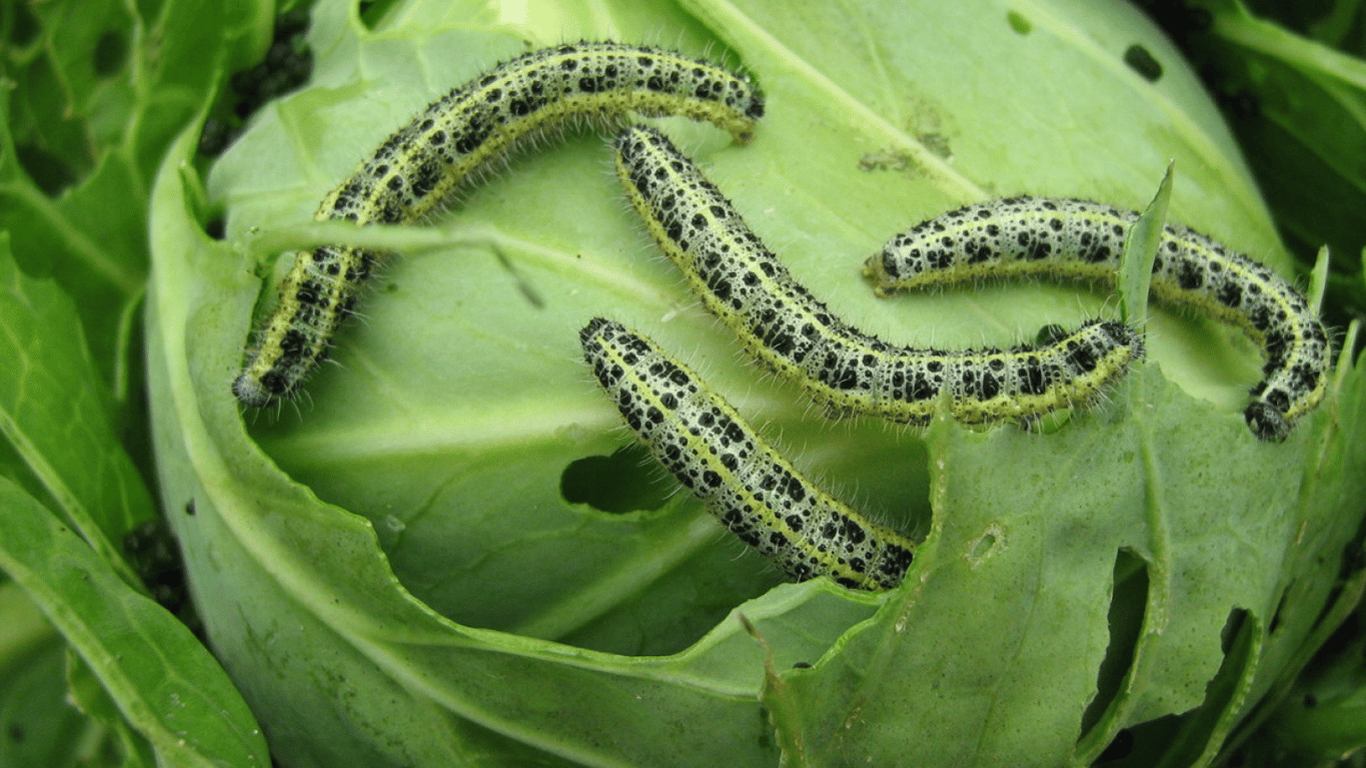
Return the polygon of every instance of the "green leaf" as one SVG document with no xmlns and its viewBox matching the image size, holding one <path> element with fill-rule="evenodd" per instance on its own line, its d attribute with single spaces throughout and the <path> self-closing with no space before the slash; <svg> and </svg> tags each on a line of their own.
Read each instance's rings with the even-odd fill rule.
<svg viewBox="0 0 1366 768">
<path fill-rule="evenodd" d="M 65 643 L 18 585 L 8 581 L 0 586 L 0 625 L 6 628 L 0 636 L 0 724 L 6 736 L 0 743 L 0 766 L 59 766 L 72 764 L 86 722 L 79 712 L 65 701 L 64 657 Z"/>
<path fill-rule="evenodd" d="M 1281 741 L 1276 746 L 1294 754 L 1302 761 L 1317 760 L 1326 761 L 1342 755 L 1360 751 L 1366 744 L 1366 667 L 1363 659 L 1366 642 L 1358 636 L 1328 656 L 1328 662 L 1312 670 L 1300 687 L 1279 706 L 1273 716 L 1272 731 Z"/>
<path fill-rule="evenodd" d="M 1150 314 L 1150 360 L 1104 405 L 1049 435 L 938 424 L 922 435 L 871 423 L 833 425 L 812 412 L 795 387 L 758 374 L 656 255 L 606 173 L 604 140 L 575 132 L 478 186 L 433 225 L 454 247 L 429 251 L 434 231 L 365 233 L 410 256 L 391 264 L 299 406 L 243 416 L 229 393 L 258 304 L 272 301 L 256 256 L 259 233 L 288 229 L 298 243 L 318 201 L 390 133 L 430 100 L 526 47 L 581 37 L 652 40 L 660 29 L 678 30 L 670 45 L 739 62 L 756 74 L 770 100 L 754 142 L 739 148 L 707 126 L 661 121 L 813 292 L 852 324 L 904 344 L 1006 344 L 1105 310 L 1109 297 L 1062 286 L 1012 286 L 876 301 L 858 267 L 891 234 L 966 201 L 1015 192 L 1080 196 L 1141 208 L 1170 159 L 1177 163 L 1169 220 L 1196 226 L 1282 270 L 1290 264 L 1220 117 L 1175 51 L 1127 5 L 1050 2 L 1012 10 L 988 1 L 930 4 L 613 3 L 588 13 L 534 6 L 514 28 L 482 4 L 415 1 L 394 6 L 372 32 L 341 1 L 316 4 L 309 40 L 318 56 L 313 85 L 270 106 L 214 167 L 205 186 L 227 219 L 223 242 L 206 237 L 187 131 L 162 165 L 152 204 L 153 283 L 146 326 L 163 506 L 197 512 L 172 517 L 213 646 L 272 732 L 285 765 L 442 765 L 475 758 L 491 764 L 770 765 L 799 744 L 810 764 L 1086 765 L 1127 729 L 1153 763 L 1209 764 L 1235 723 L 1275 687 L 1314 633 L 1362 510 L 1363 372 L 1346 361 L 1327 400 L 1283 445 L 1259 444 L 1240 415 L 1259 368 L 1258 350 L 1230 328 L 1158 309 Z M 604 312 L 689 355 L 710 381 L 829 485 L 888 523 L 928 535 L 902 589 L 873 597 L 819 582 L 775 586 L 777 575 L 722 536 L 700 506 L 681 496 L 659 508 L 616 515 L 564 500 L 560 482 L 570 466 L 620 447 L 619 419 L 578 360 L 577 330 Z M 1124 63 L 1129 47 L 1141 44 L 1162 67 L 1155 83 Z M 762 649 L 730 614 L 739 611 L 768 645 Z"/>
<path fill-rule="evenodd" d="M 124 585 L 105 561 L 37 502 L 8 481 L 0 480 L 0 510 L 4 511 L 5 525 L 0 527 L 0 566 L 28 593 L 92 669 L 128 721 L 150 742 L 164 765 L 267 765 L 269 760 L 263 740 L 250 713 L 215 660 L 185 626 L 155 603 Z"/>
<path fill-rule="evenodd" d="M 110 319 L 124 314 L 141 299 L 146 272 L 146 210 L 151 178 L 166 146 L 212 94 L 230 61 L 240 63 L 245 56 L 260 56 L 268 42 L 272 4 L 266 0 L 177 0 L 141 5 L 112 0 L 60 0 L 33 5 L 36 40 L 21 55 L 0 98 L 0 230 L 9 230 L 21 267 L 32 276 L 54 276 L 75 299 L 101 375 L 121 393 L 128 389 L 126 360 L 116 357 L 131 345 L 117 334 L 131 329 Z"/>
<path fill-rule="evenodd" d="M 10 255 L 8 234 L 0 234 L 0 354 L 11 363 L 0 370 L 0 430 L 67 520 L 132 585 L 142 588 L 115 545 L 131 527 L 154 516 L 151 498 L 138 472 L 116 438 L 108 415 L 113 403 L 92 362 L 72 300 L 51 280 L 32 280 L 21 273 Z"/>
<path fill-rule="evenodd" d="M 157 765 L 156 755 L 150 743 L 139 735 L 120 712 L 118 704 L 104 688 L 102 682 L 77 654 L 69 649 L 66 655 L 67 665 L 66 686 L 68 700 L 88 717 L 90 729 L 99 731 L 103 737 L 98 746 L 106 763 L 126 768 Z M 82 756 L 91 761 L 89 756 Z"/>
<path fill-rule="evenodd" d="M 1142 212 L 1126 238 L 1123 255 L 1120 262 L 1117 291 L 1121 300 L 1120 316 L 1127 322 L 1139 327 L 1146 326 L 1148 315 L 1148 300 L 1152 274 L 1164 228 L 1171 190 L 1174 169 L 1169 165 L 1156 194 L 1153 199 Z"/>
<path fill-rule="evenodd" d="M 1306 259 L 1325 243 L 1335 252 L 1335 271 L 1347 276 L 1359 271 L 1354 257 L 1366 244 L 1359 215 L 1366 203 L 1366 62 L 1254 16 L 1236 0 L 1208 0 L 1202 3 L 1213 13 L 1213 28 L 1191 40 L 1197 63 L 1212 75 L 1211 87 L 1229 107 L 1234 130 L 1256 172 L 1289 244 Z M 1336 287 L 1359 310 L 1366 305 L 1366 296 L 1357 280 Z"/>
</svg>

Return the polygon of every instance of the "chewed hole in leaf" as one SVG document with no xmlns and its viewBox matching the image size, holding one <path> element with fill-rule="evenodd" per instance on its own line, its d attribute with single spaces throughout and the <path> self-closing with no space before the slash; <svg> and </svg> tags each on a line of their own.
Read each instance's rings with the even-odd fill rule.
<svg viewBox="0 0 1366 768">
<path fill-rule="evenodd" d="M 975 570 L 992 557 L 1005 551 L 1008 547 L 1005 528 L 999 523 L 993 522 L 981 535 L 969 543 L 964 555 L 970 566 Z"/>
<path fill-rule="evenodd" d="M 127 38 L 118 31 L 109 31 L 102 35 L 96 43 L 93 60 L 93 66 L 96 76 L 103 78 L 111 77 L 121 70 L 127 58 L 129 47 Z"/>
<path fill-rule="evenodd" d="M 1111 597 L 1107 617 L 1110 640 L 1097 675 L 1097 694 L 1088 706 L 1082 718 L 1082 742 L 1086 741 L 1093 727 L 1106 727 L 1105 715 L 1112 710 L 1126 680 L 1132 673 L 1135 652 L 1145 616 L 1149 592 L 1149 575 L 1147 562 L 1129 549 L 1120 549 L 1117 553 L 1113 571 Z"/>
<path fill-rule="evenodd" d="M 1231 612 L 1221 633 L 1221 651 L 1227 656 L 1233 650 L 1234 645 L 1243 629 L 1248 617 L 1247 611 L 1239 609 Z"/>
<path fill-rule="evenodd" d="M 359 12 L 360 19 L 367 29 L 372 30 L 376 28 L 390 10 L 399 3 L 399 0 L 364 0 L 360 3 Z"/>
<path fill-rule="evenodd" d="M 1281 624 L 1281 615 L 1286 606 L 1287 598 L 1291 591 L 1288 585 L 1282 593 L 1272 614 L 1268 623 L 1268 634 L 1269 636 L 1275 633 Z"/>
<path fill-rule="evenodd" d="M 1164 72 L 1160 63 L 1147 49 L 1139 45 L 1131 45 L 1125 52 L 1123 59 L 1130 68 L 1150 82 L 1155 82 L 1159 80 Z"/>
<path fill-rule="evenodd" d="M 1126 736 L 1116 735 L 1113 753 L 1108 749 L 1093 765 L 1109 768 L 1150 768 L 1160 762 L 1167 749 L 1179 735 L 1183 720 L 1180 716 L 1166 715 L 1120 731 Z"/>
<path fill-rule="evenodd" d="M 1224 658 L 1218 671 L 1205 688 L 1205 699 L 1200 705 L 1181 714 L 1163 716 L 1129 728 L 1134 737 L 1134 750 L 1126 757 L 1103 764 L 1108 766 L 1143 767 L 1162 764 L 1175 765 L 1198 765 L 1208 746 L 1220 737 L 1221 724 L 1229 711 L 1240 701 L 1240 684 L 1255 665 L 1257 657 L 1255 638 L 1263 631 L 1261 624 L 1244 609 L 1236 608 L 1230 610 L 1220 634 Z"/>
<path fill-rule="evenodd" d="M 662 473 L 652 470 L 655 465 L 646 448 L 638 444 L 631 444 L 620 449 L 609 456 L 596 455 L 575 460 L 567 466 L 561 476 L 561 492 L 567 503 L 586 504 L 597 510 L 614 514 L 622 514 L 639 511 L 652 511 L 661 508 L 674 489 L 662 480 Z"/>
<path fill-rule="evenodd" d="M 1039 345 L 1048 345 L 1053 344 L 1065 338 L 1068 334 L 1068 329 L 1061 325 L 1055 323 L 1051 323 L 1041 326 L 1035 336 L 1035 343 Z"/>
<path fill-rule="evenodd" d="M 33 42 L 38 36 L 41 28 L 39 22 L 30 9 L 27 3 L 8 3 L 10 14 L 8 36 L 10 44 L 15 48 L 22 48 Z"/>
<path fill-rule="evenodd" d="M 16 158 L 38 188 L 47 196 L 54 197 L 77 181 L 78 176 L 76 171 L 66 160 L 43 147 L 33 144 L 24 144 L 15 147 Z"/>
<path fill-rule="evenodd" d="M 1121 760 L 1133 752 L 1134 746 L 1134 737 L 1131 731 L 1127 729 L 1122 729 L 1116 735 L 1097 759 L 1096 764 L 1105 764 Z"/>
</svg>

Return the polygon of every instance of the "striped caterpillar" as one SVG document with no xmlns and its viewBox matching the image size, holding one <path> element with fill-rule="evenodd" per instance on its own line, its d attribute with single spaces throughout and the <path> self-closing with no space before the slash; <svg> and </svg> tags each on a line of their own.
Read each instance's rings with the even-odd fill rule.
<svg viewBox="0 0 1366 768">
<path fill-rule="evenodd" d="M 1126 373 L 1130 363 L 1144 356 L 1141 336 L 1121 322 L 1092 320 L 1039 346 L 955 351 L 907 348 L 886 343 L 845 324 L 809 293 L 751 231 L 726 198 L 659 131 L 635 125 L 617 139 L 617 171 L 631 201 L 657 243 L 682 271 L 704 305 L 734 332 L 753 356 L 788 378 L 800 381 L 809 395 L 831 415 L 874 414 L 898 422 L 924 426 L 932 419 L 941 390 L 948 390 L 954 418 L 967 425 L 1011 421 L 1027 423 L 1057 409 L 1089 404 Z"/>
<path fill-rule="evenodd" d="M 880 253 L 867 260 L 864 271 L 881 297 L 898 290 L 1002 278 L 1040 276 L 1114 284 L 1127 230 L 1138 219 L 1138 213 L 1082 200 L 1019 197 L 966 206 L 922 223 L 892 238 Z M 1180 226 L 1165 226 L 1152 276 L 1151 294 L 1160 301 L 1193 307 L 1243 329 L 1263 350 L 1263 379 L 1250 390 L 1251 401 L 1243 412 L 1250 430 L 1261 440 L 1284 440 L 1299 417 L 1313 409 L 1325 394 L 1332 349 L 1326 329 L 1304 296 L 1270 269 L 1204 235 Z"/>
<path fill-rule="evenodd" d="M 610 320 L 595 318 L 579 333 L 586 360 L 627 423 L 665 468 L 705 503 L 709 511 L 746 544 L 752 546 L 798 582 L 825 574 L 846 587 L 870 590 L 889 589 L 899 585 L 914 557 L 914 544 L 892 530 L 874 524 L 812 484 L 758 434 L 724 399 L 707 387 L 695 373 L 663 352 L 651 341 Z"/>
<path fill-rule="evenodd" d="M 755 122 L 763 113 L 763 97 L 747 77 L 667 50 L 608 42 L 582 42 L 538 50 L 502 64 L 432 103 L 407 125 L 393 134 L 344 182 L 324 198 L 314 218 L 348 220 L 358 225 L 412 223 L 426 216 L 470 176 L 502 158 L 519 139 L 577 119 L 612 124 L 632 111 L 651 116 L 669 114 L 710 121 L 743 144 L 751 138 Z M 246 406 L 263 407 L 282 397 L 291 397 L 326 354 L 335 329 L 352 311 L 362 288 L 386 254 L 379 251 L 343 246 L 325 246 L 297 253 L 293 267 L 281 283 L 278 304 L 247 351 L 248 360 L 231 387 L 236 398 Z"/>
</svg>

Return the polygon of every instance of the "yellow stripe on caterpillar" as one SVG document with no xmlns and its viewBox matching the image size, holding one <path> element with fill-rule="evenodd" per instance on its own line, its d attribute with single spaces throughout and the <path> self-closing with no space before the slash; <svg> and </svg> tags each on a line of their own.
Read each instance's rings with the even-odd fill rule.
<svg viewBox="0 0 1366 768">
<path fill-rule="evenodd" d="M 846 587 L 881 591 L 899 585 L 913 559 L 915 544 L 894 531 L 875 524 L 812 484 L 769 444 L 726 402 L 685 365 L 669 357 L 653 342 L 612 321 L 596 317 L 581 331 L 580 337 L 587 362 L 629 426 L 667 470 L 706 504 L 710 514 L 798 582 L 825 574 Z"/>
<path fill-rule="evenodd" d="M 880 253 L 867 260 L 864 271 L 881 297 L 899 290 L 1000 279 L 1041 276 L 1114 285 L 1127 234 L 1138 213 L 1090 201 L 1025 196 L 978 203 L 943 214 L 892 238 Z M 1333 354 L 1326 328 L 1303 294 L 1265 266 L 1200 233 L 1181 226 L 1165 226 L 1151 280 L 1151 293 L 1158 301 L 1191 307 L 1243 329 L 1263 349 L 1263 379 L 1251 389 L 1244 417 L 1253 433 L 1262 440 L 1282 440 L 1289 434 L 1295 421 L 1314 408 L 1325 394 Z"/>
<path fill-rule="evenodd" d="M 518 140 L 578 118 L 612 124 L 632 111 L 647 115 L 679 115 L 709 121 L 730 133 L 739 144 L 748 141 L 763 110 L 763 96 L 746 76 L 674 52 L 612 42 L 582 42 L 537 50 L 501 65 L 441 97 L 388 139 L 345 181 L 324 198 L 315 218 L 348 220 L 360 225 L 376 223 L 412 223 L 426 216 L 470 176 L 504 156 Z M 352 312 L 359 293 L 386 255 L 379 251 L 341 246 L 325 246 L 297 253 L 293 267 L 281 283 L 278 305 L 256 336 L 245 366 L 231 387 L 238 401 L 259 408 L 294 393 L 326 354 L 335 329 Z"/>
<path fill-rule="evenodd" d="M 1054 410 L 1091 404 L 1126 374 L 1131 363 L 1143 357 L 1143 340 L 1135 330 L 1120 322 L 1092 320 L 1039 346 L 1022 345 L 1008 349 L 945 350 L 908 348 L 884 342 L 844 323 L 801 286 L 749 228 L 731 204 L 663 134 L 649 127 L 633 126 L 617 138 L 617 172 L 631 202 L 659 246 L 674 261 L 704 305 L 733 331 L 752 355 L 787 378 L 797 381 L 830 415 L 873 414 L 898 422 L 924 426 L 934 415 L 941 391 L 949 391 L 953 417 L 962 423 L 1031 422 Z"/>
</svg>

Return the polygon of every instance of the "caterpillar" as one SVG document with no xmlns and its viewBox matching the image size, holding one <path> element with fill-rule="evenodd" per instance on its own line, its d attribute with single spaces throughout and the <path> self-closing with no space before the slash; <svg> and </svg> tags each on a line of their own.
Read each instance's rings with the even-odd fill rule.
<svg viewBox="0 0 1366 768">
<path fill-rule="evenodd" d="M 1114 284 L 1127 233 L 1138 213 L 1090 201 L 1023 196 L 970 205 L 929 220 L 893 238 L 865 263 L 864 271 L 881 297 L 898 290 L 1002 278 L 1039 276 Z M 1263 350 L 1263 379 L 1251 388 L 1243 417 L 1258 439 L 1277 442 L 1288 436 L 1296 420 L 1314 408 L 1324 396 L 1331 362 L 1331 346 L 1327 330 L 1305 296 L 1270 269 L 1204 235 L 1182 226 L 1166 225 L 1162 234 L 1149 292 L 1159 301 L 1195 308 L 1240 328 Z"/>
<path fill-rule="evenodd" d="M 799 382 L 828 415 L 875 414 L 896 422 L 922 426 L 931 420 L 941 391 L 949 391 L 953 418 L 968 425 L 1013 421 L 1027 424 L 1054 410 L 1093 403 L 1145 353 L 1141 335 L 1120 321 L 1092 320 L 1036 346 L 951 351 L 907 348 L 885 342 L 845 324 L 799 284 L 745 223 L 731 204 L 665 136 L 653 128 L 634 126 L 625 130 L 616 141 L 617 173 L 632 204 L 658 245 L 676 263 L 703 304 L 738 336 L 749 353 L 784 376 Z"/>
<path fill-rule="evenodd" d="M 343 182 L 321 201 L 316 220 L 345 219 L 358 225 L 412 223 L 425 217 L 465 180 L 505 156 L 515 141 L 576 119 L 613 125 L 631 111 L 650 116 L 673 114 L 711 122 L 741 143 L 748 141 L 764 109 L 764 97 L 747 76 L 666 50 L 611 42 L 580 42 L 539 50 L 504 63 L 438 99 L 390 137 Z M 255 347 L 247 349 L 245 365 L 231 386 L 236 399 L 248 406 L 261 407 L 294 394 L 326 354 L 335 328 L 352 313 L 361 289 L 386 255 L 379 251 L 343 246 L 325 246 L 297 253 L 292 268 L 281 284 L 277 306 L 255 337 Z"/>
<path fill-rule="evenodd" d="M 895 531 L 873 523 L 811 483 L 757 433 L 721 396 L 709 389 L 695 373 L 663 352 L 654 342 L 610 320 L 595 317 L 579 333 L 586 361 L 626 422 L 663 466 L 697 496 L 723 525 L 798 582 L 826 574 L 845 587 L 880 591 L 898 586 L 913 559 L 915 545 Z"/>
</svg>

